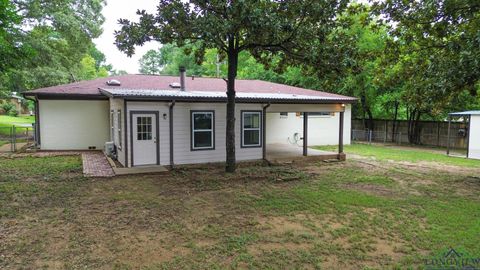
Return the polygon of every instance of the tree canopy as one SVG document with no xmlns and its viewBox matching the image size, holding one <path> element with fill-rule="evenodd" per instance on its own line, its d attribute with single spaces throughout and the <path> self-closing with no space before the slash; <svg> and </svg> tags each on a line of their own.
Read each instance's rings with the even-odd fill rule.
<svg viewBox="0 0 480 270">
<path fill-rule="evenodd" d="M 358 105 L 354 106 L 354 118 L 365 119 L 365 128 L 373 129 L 373 119 L 408 119 L 411 127 L 409 138 L 412 143 L 418 142 L 416 135 L 421 127 L 419 120 L 443 120 L 450 111 L 480 108 L 479 90 L 480 54 L 479 34 L 480 30 L 479 3 L 470 0 L 414 1 L 391 0 L 374 2 L 372 6 L 350 3 L 347 8 L 335 10 L 335 23 L 324 36 L 320 47 L 319 39 L 305 43 L 298 41 L 304 46 L 309 45 L 311 49 L 300 46 L 288 57 L 284 57 L 287 52 L 264 50 L 259 53 L 255 50 L 246 50 L 239 53 L 236 76 L 240 78 L 260 79 L 320 90 L 355 96 L 359 99 Z M 198 59 L 195 51 L 202 50 L 199 45 L 172 43 L 167 46 L 166 52 L 157 51 L 162 56 L 163 66 L 159 74 L 177 74 L 178 66 L 185 65 L 190 73 L 199 76 L 217 76 L 217 65 L 220 77 L 228 76 L 227 63 L 221 49 L 216 48 L 205 49 L 201 54 L 202 58 Z M 314 32 L 306 30 L 307 35 Z"/>
<path fill-rule="evenodd" d="M 0 52 L 2 56 L 0 63 L 0 91 L 12 91 L 21 92 L 25 90 L 54 85 L 85 79 L 89 79 L 99 76 L 106 76 L 111 67 L 105 64 L 105 56 L 95 48 L 92 40 L 101 34 L 101 29 L 104 19 L 101 13 L 104 4 L 104 0 L 11 0 L 0 0 L 0 5 L 2 10 L 0 22 Z"/>
</svg>

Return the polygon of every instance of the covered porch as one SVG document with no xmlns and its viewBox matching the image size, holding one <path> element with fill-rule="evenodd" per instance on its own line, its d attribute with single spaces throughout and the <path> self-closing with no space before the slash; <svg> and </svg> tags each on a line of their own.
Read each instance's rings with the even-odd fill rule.
<svg viewBox="0 0 480 270">
<path fill-rule="evenodd" d="M 350 133 L 351 105 L 341 104 L 274 104 L 265 106 L 263 116 L 263 158 L 270 162 L 291 162 L 311 160 L 345 160 L 344 147 L 344 143 L 350 144 Z M 337 145 L 337 151 L 322 151 L 311 147 L 319 145 Z"/>
<path fill-rule="evenodd" d="M 332 159 L 341 160 L 345 160 L 345 154 L 341 153 L 326 151 L 319 150 L 311 148 L 307 149 L 308 154 L 303 156 L 303 147 L 295 145 L 287 144 L 282 144 L 274 143 L 272 144 L 267 144 L 266 160 L 270 162 L 286 162 L 309 161 L 313 161 L 334 160 Z"/>
</svg>

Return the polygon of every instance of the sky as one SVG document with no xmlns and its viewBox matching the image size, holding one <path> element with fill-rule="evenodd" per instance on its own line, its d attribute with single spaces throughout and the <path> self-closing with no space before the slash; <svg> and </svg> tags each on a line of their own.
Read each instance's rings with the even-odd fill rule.
<svg viewBox="0 0 480 270">
<path fill-rule="evenodd" d="M 138 21 L 138 17 L 136 14 L 137 9 L 144 9 L 150 13 L 154 13 L 159 0 L 107 0 L 107 5 L 104 7 L 102 12 L 105 18 L 105 22 L 103 25 L 103 32 L 101 36 L 93 41 L 99 50 L 105 54 L 107 64 L 112 64 L 114 69 L 127 71 L 128 73 L 135 74 L 139 73 L 138 69 L 139 69 L 138 61 L 149 49 L 158 49 L 161 45 L 157 42 L 150 42 L 141 47 L 136 47 L 135 54 L 131 58 L 118 50 L 114 44 L 115 39 L 113 34 L 115 30 L 119 30 L 120 27 L 117 21 L 121 18 L 128 19 L 132 21 Z"/>
<path fill-rule="evenodd" d="M 107 5 L 104 7 L 102 12 L 105 18 L 102 35 L 94 41 L 98 49 L 105 54 L 107 63 L 112 65 L 115 70 L 124 70 L 131 74 L 135 74 L 139 73 L 139 66 L 138 61 L 149 49 L 158 49 L 161 45 L 157 42 L 150 42 L 145 44 L 141 47 L 136 47 L 135 54 L 130 58 L 118 50 L 114 44 L 115 39 L 113 34 L 115 30 L 119 30 L 118 19 L 122 18 L 131 20 L 132 21 L 138 21 L 138 17 L 136 14 L 137 9 L 145 9 L 147 12 L 155 14 L 157 3 L 158 5 L 158 0 L 107 0 Z M 358 2 L 366 2 L 369 0 L 358 0 Z"/>
</svg>

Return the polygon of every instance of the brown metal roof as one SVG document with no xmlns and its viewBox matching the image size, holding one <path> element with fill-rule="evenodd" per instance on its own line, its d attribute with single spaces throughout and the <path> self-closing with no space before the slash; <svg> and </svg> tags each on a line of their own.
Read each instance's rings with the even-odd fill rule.
<svg viewBox="0 0 480 270">
<path fill-rule="evenodd" d="M 86 81 L 77 82 L 68 84 L 42 88 L 26 92 L 25 95 L 29 95 L 78 96 L 86 95 L 87 96 L 103 96 L 99 89 L 131 89 L 132 91 L 139 90 L 155 90 L 159 91 L 172 90 L 179 90 L 170 87 L 170 84 L 179 82 L 179 77 L 175 76 L 141 75 L 120 75 Z M 321 97 L 331 100 L 337 99 L 344 102 L 348 101 L 352 102 L 356 100 L 355 98 L 319 91 L 312 90 L 281 84 L 258 80 L 242 80 L 238 79 L 236 82 L 236 91 L 240 93 L 279 94 L 288 94 Z M 186 80 L 186 91 L 207 92 L 226 92 L 226 83 L 223 79 L 215 78 L 196 77 L 193 79 L 189 76 Z M 110 80 L 118 80 L 122 84 L 119 86 L 112 86 L 105 83 Z"/>
</svg>

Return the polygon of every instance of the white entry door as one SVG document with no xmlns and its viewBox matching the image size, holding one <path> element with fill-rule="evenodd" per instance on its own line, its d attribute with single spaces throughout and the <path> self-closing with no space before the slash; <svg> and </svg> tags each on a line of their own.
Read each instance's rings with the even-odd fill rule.
<svg viewBox="0 0 480 270">
<path fill-rule="evenodd" d="M 146 165 L 153 165 L 158 164 L 158 145 L 157 140 L 158 136 L 157 127 L 157 114 L 153 113 L 138 113 L 134 112 L 136 113 L 132 113 L 132 128 L 133 166 Z"/>
</svg>

